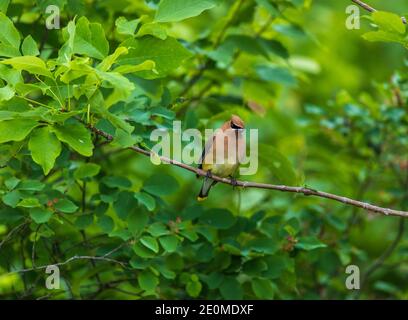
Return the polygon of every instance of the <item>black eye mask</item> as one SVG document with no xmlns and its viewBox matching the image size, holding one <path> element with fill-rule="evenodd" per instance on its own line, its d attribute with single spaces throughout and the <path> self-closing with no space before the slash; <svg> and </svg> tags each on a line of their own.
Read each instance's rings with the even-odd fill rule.
<svg viewBox="0 0 408 320">
<path fill-rule="evenodd" d="M 231 123 L 231 128 L 235 130 L 239 130 L 242 129 L 242 128 L 236 125 L 232 122 Z"/>
</svg>

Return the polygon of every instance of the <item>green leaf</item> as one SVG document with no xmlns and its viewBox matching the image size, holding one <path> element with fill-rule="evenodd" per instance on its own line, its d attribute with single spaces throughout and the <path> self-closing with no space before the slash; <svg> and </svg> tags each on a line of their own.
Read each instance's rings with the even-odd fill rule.
<svg viewBox="0 0 408 320">
<path fill-rule="evenodd" d="M 74 175 L 75 179 L 79 179 L 81 180 L 87 178 L 93 177 L 97 175 L 100 171 L 101 167 L 99 165 L 92 163 L 82 163 L 80 167 L 75 170 Z"/>
<path fill-rule="evenodd" d="M 37 180 L 30 180 L 28 179 L 23 181 L 18 185 L 18 189 L 20 190 L 29 191 L 40 191 L 44 189 L 45 185 L 45 184 Z"/>
<path fill-rule="evenodd" d="M 152 251 L 144 246 L 140 243 L 138 241 L 132 248 L 136 255 L 144 259 L 149 259 L 154 257 L 155 255 Z"/>
<path fill-rule="evenodd" d="M 234 216 L 233 216 L 229 210 L 223 209 L 213 208 L 215 209 L 206 210 L 203 215 L 199 218 L 200 222 L 203 223 L 207 224 L 218 229 L 227 229 L 231 227 L 235 224 L 236 220 Z"/>
<path fill-rule="evenodd" d="M 106 39 L 104 31 L 100 23 L 90 23 L 86 17 L 82 17 L 77 20 L 73 42 L 73 53 L 86 55 L 90 57 L 96 58 L 102 60 L 108 55 L 109 51 L 109 44 Z"/>
<path fill-rule="evenodd" d="M 150 293 L 155 291 L 156 288 L 159 283 L 158 279 L 152 272 L 148 271 L 143 271 L 138 274 L 138 281 L 140 288 Z"/>
<path fill-rule="evenodd" d="M 79 228 L 80 230 L 84 230 L 85 229 L 93 223 L 94 218 L 93 214 L 86 214 L 79 216 L 75 221 L 75 226 Z"/>
<path fill-rule="evenodd" d="M 179 242 L 177 237 L 173 235 L 167 235 L 169 236 L 164 236 L 159 238 L 159 241 L 161 245 L 165 251 L 171 253 L 171 252 L 175 252 L 177 248 Z"/>
<path fill-rule="evenodd" d="M 45 185 L 45 184 L 37 180 L 30 180 L 28 179 L 23 181 L 18 185 L 18 189 L 20 190 L 29 191 L 40 191 L 44 189 Z"/>
<path fill-rule="evenodd" d="M 256 296 L 260 299 L 273 299 L 274 295 L 274 290 L 270 280 L 266 279 L 258 278 L 256 278 L 251 281 L 252 288 Z"/>
<path fill-rule="evenodd" d="M 214 0 L 161 0 L 155 17 L 155 21 L 162 22 L 171 22 L 183 20 L 192 17 L 200 15 L 204 11 L 212 8 L 216 6 L 220 1 Z"/>
<path fill-rule="evenodd" d="M 52 217 L 53 213 L 53 212 L 44 208 L 39 208 L 38 207 L 30 209 L 30 216 L 34 221 L 35 223 L 40 224 L 48 222 L 51 217 Z"/>
<path fill-rule="evenodd" d="M 243 272 L 249 275 L 254 276 L 261 274 L 261 272 L 262 272 L 268 269 L 268 265 L 266 263 L 263 259 L 254 259 L 246 262 L 245 263 L 242 268 Z"/>
<path fill-rule="evenodd" d="M 129 209 L 131 209 L 137 208 L 137 201 L 134 199 L 133 192 L 125 191 L 123 191 L 118 194 L 116 201 L 115 201 L 113 206 L 115 211 L 120 219 L 125 220 L 131 210 Z"/>
<path fill-rule="evenodd" d="M 261 5 L 262 6 L 269 11 L 270 14 L 275 16 L 280 14 L 280 13 L 277 7 L 275 6 L 278 5 L 272 2 L 273 1 L 265 0 L 256 0 L 257 4 Z"/>
<path fill-rule="evenodd" d="M 138 25 L 139 25 L 140 19 L 136 19 L 128 21 L 125 17 L 119 17 L 115 22 L 116 29 L 119 34 L 132 35 L 134 35 L 135 32 Z"/>
<path fill-rule="evenodd" d="M 151 35 L 159 39 L 164 40 L 167 38 L 167 32 L 165 27 L 161 24 L 152 22 L 153 23 L 146 23 L 141 26 L 136 35 L 136 37 L 141 37 L 145 35 Z"/>
<path fill-rule="evenodd" d="M 66 143 L 73 149 L 82 155 L 89 157 L 93 154 L 93 145 L 90 132 L 81 124 L 65 124 L 64 126 L 58 125 L 54 126 L 54 131 L 59 140 Z"/>
<path fill-rule="evenodd" d="M 141 76 L 149 79 L 166 76 L 172 71 L 180 66 L 184 60 L 185 60 L 193 55 L 186 49 L 175 39 L 171 37 L 167 37 L 164 41 L 152 36 L 143 36 L 145 37 L 134 39 L 129 39 L 122 43 L 121 46 L 127 47 L 129 51 L 127 55 L 119 58 L 118 63 L 122 65 L 138 65 L 148 60 L 154 61 L 156 72 L 150 71 L 143 71 L 139 73 Z"/>
<path fill-rule="evenodd" d="M 139 235 L 144 229 L 148 222 L 149 218 L 146 212 L 140 211 L 138 212 L 134 212 L 130 213 L 127 219 L 129 231 L 135 236 Z"/>
<path fill-rule="evenodd" d="M 71 58 L 74 53 L 74 44 L 76 28 L 75 21 L 69 21 L 67 27 L 62 30 L 63 39 L 66 41 L 65 43 L 60 49 L 58 53 L 58 62 L 63 63 L 71 63 Z"/>
<path fill-rule="evenodd" d="M 54 206 L 56 209 L 64 213 L 73 213 L 77 211 L 78 210 L 78 206 L 74 204 L 71 200 L 65 199 L 60 199 Z"/>
<path fill-rule="evenodd" d="M 14 89 L 9 85 L 0 88 L 0 101 L 7 101 L 14 97 L 15 93 Z"/>
<path fill-rule="evenodd" d="M 280 255 L 276 254 L 278 255 L 273 255 L 263 258 L 263 261 L 267 263 L 267 270 L 264 271 L 263 276 L 267 277 L 270 279 L 276 279 L 280 278 L 282 274 L 286 271 L 289 271 L 294 269 L 294 263 L 293 259 L 289 258 L 289 256 L 284 255 Z"/>
<path fill-rule="evenodd" d="M 276 66 L 262 65 L 260 65 L 256 67 L 256 71 L 260 79 L 271 82 L 273 82 L 288 86 L 289 87 L 296 85 L 296 80 L 295 78 L 287 68 L 280 67 Z"/>
<path fill-rule="evenodd" d="M 4 13 L 0 12 L 0 24 L 2 28 L 0 35 L 0 56 L 11 57 L 20 56 L 19 48 L 21 39 L 18 30 L 15 28 L 13 23 Z"/>
<path fill-rule="evenodd" d="M 15 177 L 12 177 L 4 181 L 5 184 L 8 189 L 8 190 L 12 190 L 18 185 L 21 180 Z"/>
<path fill-rule="evenodd" d="M 122 118 L 110 112 L 105 108 L 101 109 L 103 110 L 99 110 L 96 112 L 100 113 L 101 117 L 102 117 L 110 122 L 114 127 L 119 128 L 129 133 L 131 133 L 134 131 L 134 127 Z M 126 79 L 126 78 L 120 75 L 122 77 Z"/>
<path fill-rule="evenodd" d="M 112 231 L 114 227 L 114 222 L 112 218 L 110 216 L 104 215 L 98 219 L 98 224 L 101 228 L 104 233 L 108 233 Z"/>
<path fill-rule="evenodd" d="M 167 266 L 163 265 L 159 265 L 155 266 L 157 269 L 166 279 L 173 280 L 175 279 L 177 275 L 176 274 L 174 271 L 168 269 Z"/>
<path fill-rule="evenodd" d="M 296 173 L 290 161 L 280 152 L 275 148 L 265 144 L 260 144 L 260 149 L 264 151 L 259 155 L 260 157 L 261 163 L 263 163 L 265 167 L 269 169 L 273 175 L 278 181 L 279 183 L 289 185 L 296 186 L 298 183 L 298 178 Z"/>
<path fill-rule="evenodd" d="M 269 59 L 267 48 L 268 49 L 265 43 L 254 37 L 249 36 L 245 35 L 229 35 L 223 42 L 216 50 L 209 52 L 209 57 L 221 64 L 223 67 L 228 65 L 232 62 L 234 58 L 234 54 L 239 50 L 247 53 L 253 55 L 262 56 Z"/>
<path fill-rule="evenodd" d="M 362 35 L 363 38 L 368 41 L 377 42 L 394 42 L 399 43 L 405 45 L 407 44 L 407 42 L 403 36 L 393 33 L 387 32 L 381 30 L 379 31 L 368 32 Z"/>
<path fill-rule="evenodd" d="M 31 93 L 36 92 L 41 92 L 42 94 L 46 94 L 46 92 L 51 88 L 41 83 L 40 84 L 22 83 L 17 83 L 15 86 L 16 92 L 23 96 L 26 96 Z M 66 116 L 66 114 L 63 115 Z"/>
<path fill-rule="evenodd" d="M 0 79 L 1 79 L 5 80 L 10 87 L 16 87 L 18 84 L 22 84 L 24 81 L 21 75 L 21 71 L 15 70 L 10 67 L 0 64 Z"/>
<path fill-rule="evenodd" d="M 275 55 L 285 59 L 289 59 L 289 53 L 287 48 L 280 42 L 276 40 L 272 40 L 261 38 L 259 38 L 258 41 L 261 47 L 269 54 Z"/>
<path fill-rule="evenodd" d="M 117 237 L 123 240 L 123 241 L 127 241 L 131 239 L 132 237 L 132 235 L 130 231 L 126 229 L 122 229 L 120 230 L 115 230 L 109 233 L 109 237 Z"/>
<path fill-rule="evenodd" d="M 24 218 L 25 216 L 23 213 L 23 211 L 19 209 L 5 208 L 0 210 L 0 222 L 5 224 L 14 223 Z"/>
<path fill-rule="evenodd" d="M 3 203 L 11 207 L 15 208 L 19 202 L 21 198 L 21 195 L 19 191 L 18 190 L 14 190 L 2 196 L 2 199 Z"/>
<path fill-rule="evenodd" d="M 147 193 L 144 192 L 134 193 L 134 197 L 138 200 L 139 204 L 143 204 L 149 211 L 153 211 L 154 210 L 156 206 L 156 202 L 154 198 L 150 195 Z"/>
<path fill-rule="evenodd" d="M 135 145 L 138 141 L 140 141 L 137 136 L 133 136 L 129 133 L 124 130 L 117 128 L 119 129 L 116 129 L 114 140 L 113 140 L 111 145 L 123 148 L 128 148 Z"/>
<path fill-rule="evenodd" d="M 160 252 L 159 251 L 159 246 L 157 241 L 154 237 L 148 236 L 143 236 L 140 240 L 143 245 L 151 250 L 156 253 Z"/>
<path fill-rule="evenodd" d="M 303 237 L 299 239 L 298 243 L 296 243 L 295 248 L 300 249 L 307 251 L 314 250 L 314 249 L 323 248 L 327 247 L 327 245 L 319 241 L 317 238 L 313 237 Z"/>
<path fill-rule="evenodd" d="M 0 12 L 5 14 L 7 13 L 7 9 L 10 3 L 10 0 L 0 0 Z"/>
<path fill-rule="evenodd" d="M 22 47 L 22 51 L 24 55 L 31 56 L 36 56 L 40 54 L 39 50 L 38 49 L 37 44 L 30 34 L 23 40 Z"/>
<path fill-rule="evenodd" d="M 192 242 L 196 242 L 194 241 L 198 240 L 198 236 L 196 232 L 192 230 L 181 230 L 180 233 L 180 235 L 186 238 Z"/>
<path fill-rule="evenodd" d="M 114 63 L 115 63 L 119 56 L 124 55 L 126 55 L 128 52 L 127 48 L 123 47 L 118 47 L 113 54 L 110 55 L 105 58 L 97 67 L 97 69 L 101 71 L 105 71 L 109 70 Z"/>
<path fill-rule="evenodd" d="M 26 119 L 16 119 L 12 120 L 0 121 L 0 143 L 3 143 L 11 141 L 20 141 L 26 138 L 26 137 L 33 129 L 39 125 L 37 121 Z"/>
<path fill-rule="evenodd" d="M 61 11 L 63 10 L 65 5 L 66 5 L 68 0 L 35 0 L 36 4 L 41 11 L 44 13 L 49 5 L 54 5 L 58 7 Z"/>
<path fill-rule="evenodd" d="M 32 74 L 41 75 L 51 78 L 53 78 L 52 73 L 48 70 L 46 65 L 44 61 L 39 58 L 34 56 L 30 56 L 26 55 L 27 56 L 16 57 L 8 59 L 1 61 L 1 63 L 9 65 L 18 70 L 24 70 Z"/>
<path fill-rule="evenodd" d="M 378 25 L 380 29 L 387 32 L 394 33 L 404 34 L 406 30 L 406 26 L 405 25 L 402 21 L 401 17 L 393 13 L 381 11 L 376 11 L 371 14 L 374 23 Z"/>
<path fill-rule="evenodd" d="M 169 231 L 164 223 L 160 222 L 156 222 L 154 223 L 149 225 L 147 232 L 151 234 L 154 237 L 158 237 L 169 234 Z"/>
<path fill-rule="evenodd" d="M 179 187 L 179 185 L 176 179 L 171 176 L 164 174 L 155 174 L 146 180 L 143 187 L 144 190 L 157 196 L 163 196 L 168 195 L 176 191 Z"/>
<path fill-rule="evenodd" d="M 202 289 L 202 285 L 200 281 L 198 279 L 194 279 L 196 280 L 189 281 L 186 286 L 186 290 L 189 296 L 196 298 L 198 297 Z"/>
<path fill-rule="evenodd" d="M 33 161 L 41 166 L 45 175 L 49 173 L 54 166 L 56 158 L 60 155 L 61 151 L 61 143 L 50 130 L 51 129 L 48 126 L 35 129 L 31 135 L 28 146 L 32 157 Z"/>
<path fill-rule="evenodd" d="M 132 185 L 131 181 L 128 179 L 123 177 L 111 176 L 107 176 L 103 178 L 101 182 L 107 186 L 111 188 L 124 188 L 126 189 L 131 187 Z"/>
<path fill-rule="evenodd" d="M 220 287 L 220 291 L 223 298 L 227 300 L 239 300 L 243 298 L 243 292 L 242 288 L 240 284 L 235 278 L 231 277 L 226 277 L 228 278 L 225 278 Z"/>
<path fill-rule="evenodd" d="M 26 198 L 22 200 L 16 205 L 19 207 L 29 208 L 40 207 L 41 205 L 38 199 L 36 198 Z"/>
<path fill-rule="evenodd" d="M 175 118 L 175 112 L 166 108 L 162 107 L 156 107 L 149 109 L 149 110 L 152 115 L 162 116 L 161 117 L 171 120 Z"/>
<path fill-rule="evenodd" d="M 276 239 L 263 237 L 258 237 L 248 242 L 248 247 L 252 250 L 262 253 L 267 254 L 272 254 L 276 253 L 279 249 L 280 245 Z"/>
<path fill-rule="evenodd" d="M 156 65 L 154 61 L 150 60 L 147 60 L 137 65 L 121 65 L 114 69 L 114 72 L 117 72 L 123 74 L 136 73 L 142 71 L 150 71 L 154 70 Z"/>
</svg>

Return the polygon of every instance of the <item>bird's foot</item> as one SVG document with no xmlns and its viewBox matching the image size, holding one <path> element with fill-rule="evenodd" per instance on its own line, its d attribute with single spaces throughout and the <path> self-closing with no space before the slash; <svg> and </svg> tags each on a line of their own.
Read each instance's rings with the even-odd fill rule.
<svg viewBox="0 0 408 320">
<path fill-rule="evenodd" d="M 238 188 L 238 183 L 236 178 L 232 176 L 230 177 L 231 183 L 231 184 L 233 187 L 234 190 L 237 186 Z"/>
<path fill-rule="evenodd" d="M 212 177 L 211 169 L 210 171 L 209 169 L 206 173 L 206 177 L 211 179 Z"/>
</svg>

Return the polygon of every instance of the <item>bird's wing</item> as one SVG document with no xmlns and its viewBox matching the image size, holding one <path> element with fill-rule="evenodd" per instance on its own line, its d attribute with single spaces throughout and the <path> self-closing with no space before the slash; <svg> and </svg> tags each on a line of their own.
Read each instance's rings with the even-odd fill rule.
<svg viewBox="0 0 408 320">
<path fill-rule="evenodd" d="M 199 160 L 199 163 L 198 168 L 201 169 L 202 169 L 203 162 L 206 156 L 212 148 L 213 142 L 214 144 L 215 135 L 213 135 L 212 138 L 208 139 L 202 152 L 202 154 Z"/>
</svg>

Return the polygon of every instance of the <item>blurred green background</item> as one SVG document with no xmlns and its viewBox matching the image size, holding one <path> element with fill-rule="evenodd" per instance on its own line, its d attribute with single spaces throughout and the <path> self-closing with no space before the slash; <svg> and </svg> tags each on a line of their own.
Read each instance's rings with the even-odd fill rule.
<svg viewBox="0 0 408 320">
<path fill-rule="evenodd" d="M 408 239 L 401 218 L 376 214 L 328 200 L 259 189 L 237 189 L 221 184 L 215 185 L 206 203 L 197 203 L 196 198 L 201 184 L 191 172 L 170 165 L 154 166 L 147 157 L 104 144 L 90 159 L 70 155 L 67 147 L 57 161 L 56 168 L 62 172 L 44 181 L 48 189 L 66 189 L 66 196 L 81 208 L 81 189 L 75 182 L 74 171 L 85 162 L 97 163 L 102 169 L 99 174 L 86 180 L 87 191 L 85 215 L 92 217 L 87 221 L 78 214 L 53 218 L 39 231 L 34 221 L 0 248 L 0 298 L 38 298 L 50 294 L 42 285 L 44 275 L 37 271 L 20 275 L 9 272 L 32 266 L 31 258 L 33 239 L 40 233 L 37 248 L 37 265 L 48 264 L 51 260 L 64 261 L 74 254 L 101 255 L 129 240 L 122 233 L 130 224 L 128 215 L 147 214 L 148 222 L 129 247 L 125 246 L 111 256 L 130 263 L 129 270 L 103 263 L 75 262 L 63 269 L 63 289 L 48 297 L 58 299 L 81 298 L 102 298 L 303 299 L 406 299 L 408 295 Z M 352 1 L 277 1 L 246 1 L 234 12 L 237 2 L 227 0 L 197 16 L 177 22 L 162 23 L 168 36 L 176 38 L 193 56 L 167 75 L 151 80 L 137 73 L 128 77 L 137 87 L 128 100 L 117 103 L 109 111 L 121 117 L 130 114 L 135 130 L 133 134 L 143 138 L 147 146 L 150 132 L 157 127 L 171 128 L 172 119 L 182 120 L 185 128 L 216 128 L 235 112 L 244 119 L 248 128 L 259 129 L 259 170 L 255 175 L 239 177 L 243 180 L 308 187 L 395 209 L 408 210 L 408 125 L 407 47 L 400 44 L 365 41 L 362 35 L 375 29 L 374 22 L 362 17 L 360 30 L 347 30 L 345 9 Z M 129 20 L 147 16 L 140 24 L 149 23 L 157 10 L 159 1 L 79 1 L 68 1 L 62 16 L 62 27 L 75 16 L 86 16 L 90 22 L 101 22 L 112 51 L 126 38 L 115 30 L 115 20 L 122 15 Z M 7 14 L 24 36 L 31 34 L 38 44 L 43 36 L 43 17 L 36 1 L 11 1 Z M 4 184 L 12 175 L 22 179 L 43 179 L 39 167 L 28 158 L 29 152 L 22 151 L 16 158 L 24 169 L 9 168 L 1 169 L 2 195 L 8 192 Z M 177 250 L 167 250 L 165 245 L 149 253 L 149 245 L 140 244 L 140 236 L 159 238 L 161 234 L 150 229 L 151 224 L 166 229 L 165 235 L 177 236 Z M 51 31 L 40 56 L 45 60 L 54 60 L 63 41 L 60 33 Z M 18 222 L 10 218 L 10 207 L 3 202 L 0 213 L 0 235 L 3 241 Z M 357 265 L 360 269 L 361 289 L 353 292 L 345 287 L 347 265 Z M 404 1 L 387 2 L 372 0 L 369 4 L 378 9 L 403 15 L 408 9 Z M 146 194 L 155 205 L 152 211 L 144 201 L 136 201 L 130 194 Z M 106 182 L 106 177 L 123 177 L 127 182 L 113 186 Z M 205 70 L 190 89 L 188 84 L 204 64 Z M 99 128 L 108 130 L 109 126 L 95 114 L 94 121 Z M 167 108 L 168 112 L 151 113 L 155 107 Z M 268 10 L 265 3 L 276 6 L 277 14 Z M 85 232 L 89 236 L 88 246 L 80 234 Z M 261 51 L 253 42 L 263 39 Z M 19 209 L 23 218 L 29 216 L 25 209 Z M 50 98 L 40 95 L 34 98 L 45 101 Z"/>
</svg>

